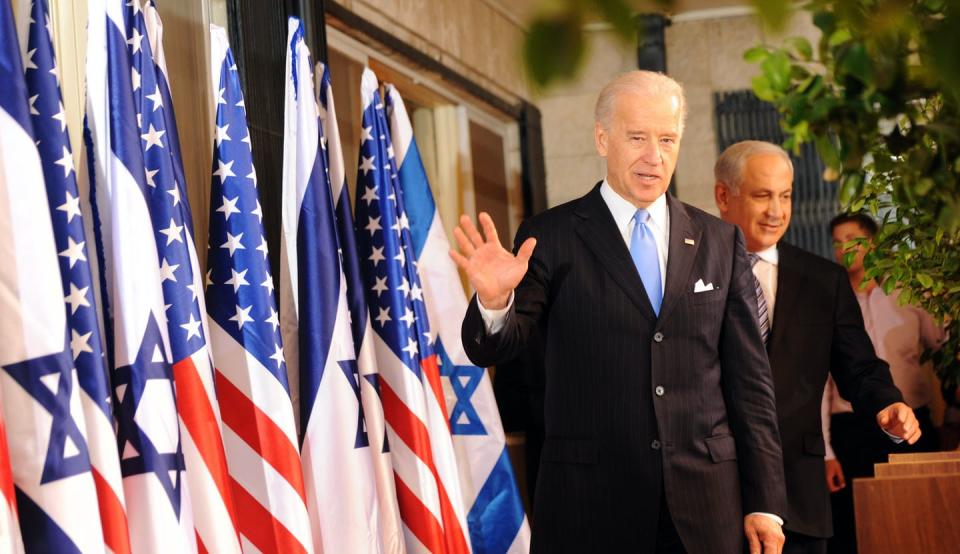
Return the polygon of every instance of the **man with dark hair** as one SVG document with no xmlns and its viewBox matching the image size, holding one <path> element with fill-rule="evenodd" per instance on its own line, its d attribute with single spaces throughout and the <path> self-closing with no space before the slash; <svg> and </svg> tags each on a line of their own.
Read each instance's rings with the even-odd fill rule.
<svg viewBox="0 0 960 554">
<path fill-rule="evenodd" d="M 869 243 L 878 232 L 877 223 L 866 213 L 839 214 L 830 223 L 837 261 L 842 265 L 846 255 L 852 252 L 854 256 L 846 271 L 863 315 L 865 328 L 879 357 L 888 363 L 894 383 L 903 394 L 905 402 L 913 408 L 922 432 L 920 440 L 913 445 L 892 442 L 876 425 L 871 414 L 855 413 L 849 402 L 841 397 L 833 381 L 828 381 L 823 398 L 823 432 L 826 444 L 826 477 L 833 510 L 834 536 L 829 543 L 829 553 L 856 553 L 856 542 L 852 492 L 846 483 L 854 478 L 873 476 L 873 464 L 886 462 L 889 454 L 895 452 L 933 451 L 939 448 L 938 434 L 931 421 L 929 405 L 937 392 L 930 369 L 919 361 L 924 348 L 937 348 L 944 339 L 944 333 L 929 314 L 914 306 L 900 306 L 897 300 L 898 290 L 888 295 L 873 280 L 865 281 L 864 257 L 869 250 Z M 867 241 L 855 243 L 858 239 Z"/>
<path fill-rule="evenodd" d="M 788 154 L 776 144 L 759 141 L 743 141 L 726 148 L 715 164 L 715 198 L 722 219 L 738 226 L 744 234 L 757 300 L 757 314 L 772 369 L 788 499 L 784 528 L 786 536 L 784 554 L 821 554 L 827 551 L 827 540 L 832 534 L 828 492 L 824 478 L 824 448 L 820 414 L 823 389 L 829 373 L 859 412 L 874 418 L 873 426 L 912 444 L 921 436 L 913 413 L 894 385 L 886 363 L 877 358 L 863 324 L 859 308 L 844 271 L 835 264 L 783 241 L 792 214 L 793 164 Z"/>
</svg>

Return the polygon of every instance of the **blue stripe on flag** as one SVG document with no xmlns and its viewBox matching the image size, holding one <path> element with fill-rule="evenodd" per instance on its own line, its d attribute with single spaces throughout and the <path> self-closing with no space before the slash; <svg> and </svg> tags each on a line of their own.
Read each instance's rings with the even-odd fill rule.
<svg viewBox="0 0 960 554">
<path fill-rule="evenodd" d="M 24 547 L 26 552 L 55 552 L 59 554 L 81 554 L 81 550 L 69 537 L 48 515 L 48 514 L 17 486 L 16 491 L 17 508 Z"/>
<path fill-rule="evenodd" d="M 32 127 L 29 117 L 26 84 L 23 78 L 24 74 L 13 16 L 9 2 L 1 2 L 0 7 L 0 80 L 3 84 L 0 88 L 0 109 L 4 110 L 20 124 L 29 136 L 33 136 Z"/>
<path fill-rule="evenodd" d="M 507 552 L 517 535 L 525 518 L 525 514 L 514 478 L 511 463 L 505 447 L 481 489 L 467 517 L 472 545 L 475 554 L 499 554 Z"/>
<path fill-rule="evenodd" d="M 421 257 L 429 232 L 436 209 L 429 183 L 415 141 L 410 141 L 404 161 L 399 170 L 399 180 L 402 184 L 404 204 L 410 223 L 410 230 L 417 259 Z"/>
</svg>

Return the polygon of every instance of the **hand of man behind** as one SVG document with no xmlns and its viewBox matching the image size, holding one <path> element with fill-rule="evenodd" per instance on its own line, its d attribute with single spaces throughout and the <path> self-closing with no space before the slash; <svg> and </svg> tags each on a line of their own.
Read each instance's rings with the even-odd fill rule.
<svg viewBox="0 0 960 554">
<path fill-rule="evenodd" d="M 881 428 L 886 432 L 891 435 L 902 439 L 911 445 L 917 442 L 921 435 L 921 430 L 919 424 L 913 411 L 908 405 L 902 402 L 897 402 L 886 407 L 877 414 L 876 419 Z"/>
<path fill-rule="evenodd" d="M 459 226 L 453 231 L 461 252 L 450 249 L 449 255 L 466 274 L 471 284 L 477 292 L 480 303 L 487 309 L 501 309 L 506 307 L 510 294 L 518 285 L 526 273 L 536 242 L 534 238 L 528 238 L 521 246 L 516 256 L 502 247 L 494 223 L 487 213 L 481 212 L 477 218 L 483 229 L 486 239 L 478 231 L 470 217 L 464 214 L 460 217 Z"/>
<path fill-rule="evenodd" d="M 825 468 L 827 485 L 830 493 L 835 493 L 846 487 L 845 479 L 841 464 L 837 459 L 827 459 L 825 462 Z"/>
<path fill-rule="evenodd" d="M 750 554 L 781 554 L 785 541 L 785 536 L 780 525 L 769 516 L 758 514 L 749 514 L 744 519 L 744 531 L 748 542 Z"/>
</svg>

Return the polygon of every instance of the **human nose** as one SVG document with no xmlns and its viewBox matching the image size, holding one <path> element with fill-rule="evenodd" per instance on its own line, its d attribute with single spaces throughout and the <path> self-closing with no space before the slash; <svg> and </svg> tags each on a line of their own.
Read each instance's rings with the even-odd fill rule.
<svg viewBox="0 0 960 554">
<path fill-rule="evenodd" d="M 641 161 L 650 165 L 660 165 L 663 159 L 659 143 L 656 141 L 648 141 L 642 146 L 641 157 Z"/>
</svg>

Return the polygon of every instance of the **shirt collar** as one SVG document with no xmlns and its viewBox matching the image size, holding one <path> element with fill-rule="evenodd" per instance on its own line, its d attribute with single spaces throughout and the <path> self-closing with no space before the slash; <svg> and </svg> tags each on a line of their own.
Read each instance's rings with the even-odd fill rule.
<svg viewBox="0 0 960 554">
<path fill-rule="evenodd" d="M 774 266 L 778 266 L 779 259 L 779 255 L 777 245 L 773 245 L 765 249 L 754 253 L 760 258 L 760 259 Z"/>
<path fill-rule="evenodd" d="M 636 213 L 637 207 L 621 196 L 610 186 L 605 178 L 600 188 L 600 193 L 612 215 L 618 228 L 618 229 L 625 230 Z M 668 207 L 666 201 L 666 193 L 659 196 L 647 209 L 653 224 L 663 231 L 667 228 Z"/>
</svg>

